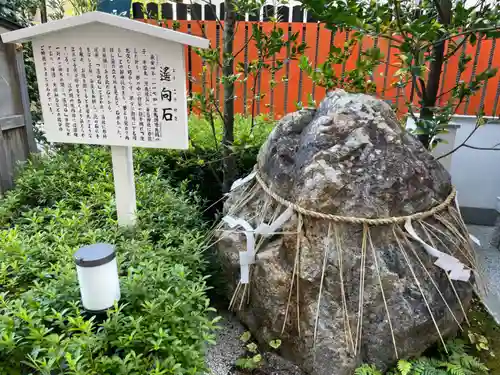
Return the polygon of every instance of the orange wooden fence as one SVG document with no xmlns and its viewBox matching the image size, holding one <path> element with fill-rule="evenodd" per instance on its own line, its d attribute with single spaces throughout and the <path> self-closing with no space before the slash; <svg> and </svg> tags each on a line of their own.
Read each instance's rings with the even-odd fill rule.
<svg viewBox="0 0 500 375">
<path fill-rule="evenodd" d="M 305 73 L 300 70 L 297 61 L 288 61 L 283 68 L 274 78 L 268 71 L 263 72 L 256 85 L 256 91 L 266 95 L 255 103 L 255 113 L 266 113 L 278 118 L 289 112 L 296 110 L 298 102 L 307 103 L 309 93 L 318 102 L 325 96 L 325 89 L 315 86 Z M 361 51 L 376 44 L 383 53 L 385 62 L 379 65 L 374 73 L 373 78 L 377 86 L 376 95 L 392 103 L 399 113 L 407 113 L 406 99 L 410 99 L 412 94 L 411 83 L 402 89 L 393 86 L 397 80 L 394 75 L 398 69 L 397 64 L 396 49 L 383 39 L 375 40 L 366 37 L 361 45 L 354 46 L 355 52 L 348 60 L 344 66 L 339 65 L 334 67 L 339 75 L 354 68 Z M 479 73 L 489 67 L 500 67 L 500 48 L 496 49 L 496 40 L 482 40 L 474 46 L 465 45 L 462 52 L 472 55 L 472 61 L 462 75 L 458 76 L 459 52 L 444 65 L 444 79 L 440 88 L 440 96 L 438 104 L 443 105 L 449 97 L 448 91 L 460 80 L 469 82 Z M 348 32 L 333 33 L 320 23 L 284 22 L 277 25 L 285 30 L 285 34 L 299 32 L 298 40 L 307 42 L 308 47 L 305 53 L 314 65 L 323 62 L 332 44 L 341 47 L 349 37 Z M 487 116 L 496 116 L 499 110 L 498 106 L 500 89 L 500 74 L 496 75 L 475 95 L 461 105 L 457 113 L 475 115 L 482 108 Z M 213 47 L 222 47 L 223 30 L 217 21 L 191 21 L 181 20 L 179 31 L 209 38 Z M 187 83 L 189 92 L 201 92 L 211 86 L 203 72 L 203 60 L 188 46 L 185 50 L 187 69 L 190 78 Z M 239 22 L 234 41 L 234 51 L 242 50 L 235 60 L 235 67 L 238 62 L 247 62 L 258 58 L 257 51 L 253 43 L 246 43 L 251 35 L 252 22 Z M 245 114 L 250 113 L 249 104 L 253 94 L 251 90 L 253 79 L 248 79 L 245 83 L 237 82 L 235 90 L 235 112 Z M 164 21 L 146 20 L 145 22 L 171 28 L 173 21 Z M 264 32 L 271 30 L 272 24 L 268 22 L 257 22 Z M 215 89 L 222 103 L 223 94 L 221 84 Z M 282 59 L 287 57 L 287 51 L 283 50 L 277 58 Z M 279 84 L 271 89 L 269 82 L 273 79 Z M 415 92 L 412 99 L 416 105 L 418 99 Z"/>
</svg>

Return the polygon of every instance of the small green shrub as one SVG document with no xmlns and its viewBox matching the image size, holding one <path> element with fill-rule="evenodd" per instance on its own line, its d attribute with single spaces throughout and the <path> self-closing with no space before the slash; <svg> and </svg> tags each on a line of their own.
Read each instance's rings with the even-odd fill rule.
<svg viewBox="0 0 500 375">
<path fill-rule="evenodd" d="M 189 126 L 190 148 L 185 150 L 149 149 L 136 149 L 134 153 L 134 162 L 138 173 L 143 174 L 158 173 L 161 178 L 168 179 L 173 186 L 180 186 L 184 184 L 187 189 L 196 190 L 203 201 L 203 206 L 211 208 L 205 212 L 205 218 L 212 220 L 216 212 L 221 208 L 220 199 L 222 195 L 222 182 L 223 176 L 222 167 L 223 155 L 220 145 L 222 137 L 222 122 L 218 117 L 214 117 L 214 123 L 195 115 L 191 115 L 189 119 Z M 253 130 L 251 126 L 251 118 L 236 114 L 235 119 L 235 141 L 233 147 L 233 151 L 236 156 L 238 175 L 243 176 L 250 173 L 256 162 L 256 157 L 261 146 L 274 126 L 274 122 L 267 119 L 263 116 L 256 117 Z M 52 147 L 60 153 L 65 153 L 80 146 L 65 144 L 57 144 Z M 43 143 L 43 133 L 37 138 Z"/>
<path fill-rule="evenodd" d="M 362 365 L 356 369 L 354 375 L 382 375 L 382 373 L 373 365 L 364 364 Z"/>
<path fill-rule="evenodd" d="M 251 334 L 248 330 L 241 335 L 240 340 L 245 346 L 245 350 L 247 355 L 239 358 L 235 361 L 235 365 L 239 368 L 245 370 L 252 370 L 260 367 L 263 359 L 261 354 L 259 352 L 258 347 L 256 343 L 250 341 L 251 337 Z"/>
<path fill-rule="evenodd" d="M 213 203 L 218 202 L 222 195 L 222 165 L 223 155 L 219 145 L 222 135 L 222 122 L 217 118 L 212 126 L 209 122 L 202 118 L 192 115 L 189 120 L 190 148 L 185 151 L 152 149 L 136 152 L 135 161 L 141 173 L 153 173 L 160 166 L 159 172 L 162 178 L 167 178 L 174 186 L 186 182 L 189 190 L 197 190 L 199 194 L 204 200 L 205 207 L 213 207 L 208 210 L 205 217 L 212 219 L 215 213 L 221 206 Z M 274 123 L 262 117 L 257 117 L 253 130 L 251 128 L 251 117 L 235 116 L 235 139 L 233 150 L 237 158 L 237 166 L 239 177 L 250 173 L 256 161 L 258 151 L 272 129 Z"/>
<path fill-rule="evenodd" d="M 235 366 L 242 370 L 252 370 L 260 368 L 265 362 L 263 357 L 260 351 L 257 344 L 251 340 L 252 337 L 250 332 L 246 331 L 240 336 L 240 340 L 245 346 L 246 355 L 239 358 L 235 361 Z M 271 340 L 268 344 L 270 348 L 275 350 L 279 349 L 282 343 L 280 339 Z"/>
<path fill-rule="evenodd" d="M 469 311 L 468 316 L 470 323 L 470 327 L 466 327 L 462 335 L 462 339 L 471 343 L 473 348 L 472 353 L 482 360 L 489 369 L 491 374 L 496 374 L 500 373 L 500 325 L 497 324 L 494 319 L 486 309 L 480 300 L 475 298 Z"/>
<path fill-rule="evenodd" d="M 385 374 L 390 375 L 475 375 L 488 374 L 489 370 L 479 359 L 470 354 L 471 349 L 464 341 L 457 339 L 447 343 L 447 352 L 440 350 L 436 357 L 425 357 L 425 356 L 410 360 L 399 360 L 395 368 Z M 355 375 L 383 375 L 374 365 L 364 364 L 355 370 Z"/>
<path fill-rule="evenodd" d="M 263 115 L 257 116 L 255 120 L 254 128 L 252 129 L 251 116 L 246 117 L 240 114 L 235 114 L 235 138 L 234 145 L 236 149 L 247 147 L 260 147 L 267 137 L 275 122 L 270 120 Z M 207 149 L 217 149 L 222 139 L 223 124 L 219 117 L 214 119 L 213 129 L 209 121 L 201 117 L 192 114 L 189 119 L 189 134 L 193 147 L 199 147 Z M 218 143 L 216 146 L 214 139 L 217 139 Z M 214 135 L 214 130 L 215 128 L 215 138 Z"/>
<path fill-rule="evenodd" d="M 203 273 L 205 267 L 200 248 L 205 231 L 196 197 L 186 191 L 184 186 L 173 190 L 158 173 L 136 175 L 139 225 L 131 232 L 117 227 L 110 158 L 109 152 L 105 148 L 79 146 L 66 153 L 36 159 L 20 173 L 16 186 L 0 203 L 0 365 L 2 374 L 84 375 L 121 374 L 195 374 L 205 371 L 204 351 L 206 343 L 213 343 L 213 331 L 216 321 L 207 318 L 211 310 L 206 293 L 206 278 Z M 97 242 L 109 242 L 117 247 L 122 297 L 119 303 L 101 320 L 89 316 L 82 310 L 72 254 L 81 246 Z"/>
</svg>

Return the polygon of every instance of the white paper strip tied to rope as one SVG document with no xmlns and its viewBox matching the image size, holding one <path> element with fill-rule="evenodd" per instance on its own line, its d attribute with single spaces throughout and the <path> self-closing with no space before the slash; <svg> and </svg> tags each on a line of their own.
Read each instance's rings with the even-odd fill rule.
<svg viewBox="0 0 500 375">
<path fill-rule="evenodd" d="M 239 225 L 244 228 L 247 241 L 247 252 L 240 252 L 241 281 L 242 285 L 248 283 L 249 279 L 249 265 L 255 263 L 255 234 L 259 234 L 265 236 L 270 236 L 283 226 L 283 224 L 293 215 L 294 210 L 291 204 L 286 204 L 287 208 L 272 224 L 261 223 L 255 230 L 246 220 L 229 216 L 224 217 L 222 220 L 229 224 L 232 229 Z M 447 272 L 451 280 L 469 281 L 471 272 L 467 267 L 456 258 L 440 251 L 429 245 L 418 236 L 411 223 L 411 217 L 405 220 L 404 227 L 411 237 L 422 245 L 429 254 L 437 259 L 434 264 Z M 256 178 L 258 172 L 254 171 L 245 177 L 235 181 L 231 187 L 231 191 L 236 189 Z M 478 245 L 480 245 L 479 239 L 470 234 L 469 235 L 472 241 Z M 454 198 L 456 207 L 459 213 L 458 197 L 455 194 Z M 260 178 L 258 179 L 262 187 L 263 183 Z M 277 197 L 272 194 L 270 195 L 277 199 Z M 268 194 L 271 193 L 265 189 Z"/>
<path fill-rule="evenodd" d="M 240 273 L 241 283 L 246 284 L 249 282 L 249 265 L 255 263 L 255 247 L 254 230 L 252 226 L 245 220 L 240 218 L 235 218 L 231 216 L 226 216 L 221 219 L 225 222 L 233 229 L 239 226 L 243 228 L 245 232 L 246 240 L 246 252 L 239 252 L 240 266 Z"/>
<path fill-rule="evenodd" d="M 410 218 L 405 222 L 404 226 L 406 230 L 410 235 L 411 237 L 422 245 L 428 253 L 430 255 L 438 259 L 433 263 L 438 267 L 442 269 L 448 273 L 451 280 L 465 281 L 469 281 L 471 273 L 471 270 L 466 268 L 466 266 L 453 256 L 444 253 L 429 245 L 419 237 L 413 227 Z"/>
<path fill-rule="evenodd" d="M 246 252 L 239 252 L 240 266 L 240 280 L 242 284 L 248 284 L 249 280 L 249 269 L 250 265 L 255 263 L 255 235 L 261 235 L 265 237 L 271 236 L 279 230 L 290 218 L 294 212 L 292 208 L 287 208 L 277 219 L 270 224 L 262 223 L 254 230 L 251 224 L 248 223 L 245 219 L 233 217 L 229 215 L 224 217 L 221 219 L 233 229 L 239 226 L 243 228 L 246 238 Z"/>
<path fill-rule="evenodd" d="M 284 224 L 290 219 L 294 212 L 293 208 L 288 207 L 276 220 L 269 225 L 263 222 L 256 229 L 255 233 L 266 237 L 272 235 L 280 229 L 281 229 Z"/>
<path fill-rule="evenodd" d="M 236 189 L 250 181 L 254 179 L 256 175 L 256 170 L 245 177 L 238 179 L 235 181 L 233 183 L 230 189 L 230 191 L 232 191 Z"/>
<path fill-rule="evenodd" d="M 479 239 L 473 235 L 471 234 L 469 234 L 470 239 L 478 246 L 481 246 L 481 243 Z"/>
</svg>

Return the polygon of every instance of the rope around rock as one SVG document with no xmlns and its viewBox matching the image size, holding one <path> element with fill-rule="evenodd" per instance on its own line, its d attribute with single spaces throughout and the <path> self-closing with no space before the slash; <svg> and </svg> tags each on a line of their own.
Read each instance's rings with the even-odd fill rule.
<svg viewBox="0 0 500 375">
<path fill-rule="evenodd" d="M 259 172 L 256 173 L 257 180 L 263 190 L 276 201 L 285 206 L 291 208 L 295 211 L 304 215 L 335 222 L 340 222 L 356 224 L 365 224 L 375 226 L 393 224 L 400 224 L 406 222 L 408 219 L 413 220 L 418 220 L 427 218 L 441 211 L 450 205 L 456 195 L 456 190 L 453 186 L 449 195 L 443 202 L 427 211 L 419 212 L 410 215 L 393 217 L 379 218 L 365 218 L 328 214 L 307 209 L 300 206 L 283 198 L 274 192 L 265 182 Z"/>
</svg>

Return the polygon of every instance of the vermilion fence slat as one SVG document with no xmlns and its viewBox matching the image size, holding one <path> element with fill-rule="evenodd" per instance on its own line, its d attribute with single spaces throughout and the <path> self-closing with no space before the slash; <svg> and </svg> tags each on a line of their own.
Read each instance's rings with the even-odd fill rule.
<svg viewBox="0 0 500 375">
<path fill-rule="evenodd" d="M 289 112 L 296 111 L 296 103 L 298 102 L 299 94 L 299 89 L 300 71 L 298 61 L 290 61 L 289 69 L 288 84 L 288 91 L 284 94 L 288 96 L 287 107 L 286 111 L 282 115 Z M 299 42 L 303 40 L 303 23 L 292 23 L 291 26 L 292 33 L 298 33 L 298 37 L 297 39 Z"/>
<path fill-rule="evenodd" d="M 203 65 L 203 61 L 201 57 L 192 48 L 191 55 L 191 64 L 190 77 L 192 92 L 198 93 L 202 93 L 204 88 Z M 192 35 L 203 36 L 205 31 L 204 30 L 205 26 L 203 21 L 190 21 Z"/>
<path fill-rule="evenodd" d="M 484 40 L 481 41 L 479 53 L 477 60 L 477 65 L 474 72 L 476 76 L 480 73 L 484 71 L 488 68 L 488 59 L 491 48 L 492 40 Z M 476 114 L 480 109 L 481 96 L 482 90 L 479 90 L 475 95 L 471 97 L 468 103 L 466 112 L 472 114 Z M 475 59 L 475 55 L 473 53 L 473 63 Z"/>
<path fill-rule="evenodd" d="M 317 65 L 324 63 L 326 58 L 329 51 L 330 45 L 332 38 L 332 31 L 326 28 L 324 24 L 319 24 L 319 39 L 317 55 L 318 57 L 317 62 L 316 60 Z M 316 86 L 314 94 L 314 98 L 317 103 L 324 97 L 326 93 L 326 89 L 322 87 Z"/>
<path fill-rule="evenodd" d="M 306 49 L 305 54 L 308 58 L 308 59 L 314 66 L 314 62 L 316 53 L 315 48 L 318 35 L 317 29 L 317 25 L 313 23 L 304 23 L 303 34 L 306 43 L 309 48 Z M 302 84 L 300 90 L 298 99 L 303 105 L 307 105 L 308 101 L 308 96 L 312 95 L 313 87 L 313 82 L 307 75 L 302 72 L 298 75 L 302 77 Z"/>
<path fill-rule="evenodd" d="M 498 108 L 496 108 L 496 104 L 500 86 L 500 74 L 498 74 L 488 82 L 484 99 L 484 109 L 485 113 L 494 116 L 499 116 Z M 492 68 L 500 69 L 500 44 L 498 40 L 496 42 L 496 47 L 493 52 L 492 61 Z"/>
<path fill-rule="evenodd" d="M 285 66 L 273 76 L 269 71 L 263 71 L 260 80 L 255 82 L 255 91 L 251 90 L 254 85 L 254 76 L 249 76 L 246 83 L 238 82 L 235 88 L 235 112 L 240 113 L 251 113 L 252 99 L 256 92 L 265 93 L 264 98 L 260 102 L 256 99 L 254 107 L 255 113 L 270 113 L 277 118 L 297 109 L 297 101 L 307 105 L 309 93 L 318 102 L 325 96 L 325 89 L 313 84 L 310 78 L 300 70 L 298 60 L 286 60 L 287 52 L 284 48 L 282 54 L 266 62 L 272 64 L 277 59 L 285 58 Z M 399 69 L 397 56 L 398 50 L 385 39 L 364 38 L 361 46 L 355 44 L 352 54 L 344 65 L 338 64 L 332 68 L 339 75 L 346 75 L 355 67 L 361 52 L 377 44 L 384 56 L 383 61 L 375 70 L 372 78 L 376 85 L 376 95 L 393 104 L 401 115 L 408 111 L 407 103 L 413 97 L 413 104 L 418 107 L 419 97 L 415 88 L 410 84 L 404 89 L 398 89 L 395 85 L 397 78 L 395 74 Z M 494 49 L 492 40 L 483 40 L 476 60 L 477 46 L 465 45 L 463 52 L 471 55 L 473 59 L 462 74 L 458 76 L 458 63 L 461 50 L 447 61 L 443 68 L 444 78 L 439 89 L 438 105 L 444 105 L 450 97 L 450 91 L 456 84 L 457 80 L 462 80 L 468 83 L 478 74 L 488 68 L 500 68 L 500 44 Z M 314 67 L 323 63 L 332 44 L 341 48 L 350 36 L 340 31 L 333 33 L 322 24 L 295 22 L 282 22 L 277 25 L 284 30 L 285 38 L 290 34 L 298 32 L 298 42 L 306 41 L 308 48 L 305 53 Z M 489 81 L 487 86 L 457 108 L 459 114 L 475 115 L 482 107 L 486 115 L 496 115 L 500 110 L 500 75 Z M 252 24 L 258 24 L 266 34 L 271 32 L 273 25 L 267 22 L 239 22 L 234 39 L 234 51 L 241 51 L 235 60 L 235 66 L 239 63 L 247 64 L 253 60 L 258 59 L 258 52 L 253 41 L 245 45 L 252 32 Z M 202 92 L 214 86 L 222 108 L 223 89 L 220 81 L 209 82 L 209 74 L 203 72 L 203 61 L 195 52 L 186 48 L 185 54 L 186 64 L 191 63 L 186 68 L 191 77 L 191 82 L 187 84 L 193 92 Z M 219 47 L 222 55 L 223 38 L 222 30 L 216 21 L 183 21 L 177 21 L 180 25 L 179 31 L 207 37 L 211 42 L 211 48 Z M 151 24 L 171 28 L 174 21 L 138 20 Z M 270 83 L 273 78 L 277 85 L 272 89 Z M 223 74 L 218 68 L 218 79 Z"/>
<path fill-rule="evenodd" d="M 241 79 L 244 77 L 244 73 L 241 73 L 236 70 L 238 66 L 245 63 L 245 47 L 247 44 L 245 37 L 245 25 L 242 23 L 240 23 L 235 31 L 233 50 L 236 55 L 235 62 L 234 61 L 235 74 L 239 74 Z M 234 107 L 236 113 L 245 113 L 245 99 L 248 95 L 248 92 L 245 96 L 245 85 L 241 82 L 237 82 L 235 85 L 235 103 Z"/>
</svg>

